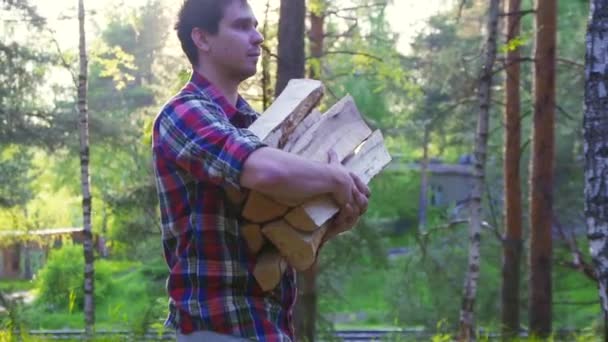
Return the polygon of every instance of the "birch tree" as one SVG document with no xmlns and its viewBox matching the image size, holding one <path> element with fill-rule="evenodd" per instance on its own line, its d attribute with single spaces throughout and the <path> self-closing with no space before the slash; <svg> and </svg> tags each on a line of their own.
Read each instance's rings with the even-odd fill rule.
<svg viewBox="0 0 608 342">
<path fill-rule="evenodd" d="M 84 0 L 79 0 L 78 5 L 79 39 L 79 57 L 80 73 L 78 79 L 78 99 L 80 146 L 81 180 L 82 196 L 83 222 L 84 238 L 83 245 L 85 262 L 84 273 L 84 306 L 85 332 L 87 337 L 91 337 L 94 331 L 95 317 L 94 288 L 94 264 L 93 245 L 91 221 L 91 200 L 89 165 L 89 133 L 87 99 L 87 67 L 88 65 L 86 47 Z"/>
<path fill-rule="evenodd" d="M 591 0 L 589 22 L 586 41 L 586 72 L 584 128 L 585 176 L 585 212 L 590 251 L 596 271 L 599 284 L 599 295 L 604 316 L 604 337 L 608 339 L 608 190 L 608 117 L 608 2 L 601 0 Z"/>
<path fill-rule="evenodd" d="M 474 309 L 480 265 L 480 248 L 482 213 L 482 195 L 484 191 L 487 144 L 493 73 L 493 68 L 496 56 L 499 10 L 500 0 L 491 0 L 489 5 L 486 49 L 479 82 L 478 95 L 479 109 L 474 151 L 474 180 L 469 203 L 470 216 L 469 221 L 469 246 L 468 267 L 465 275 L 462 304 L 460 312 L 459 341 L 469 341 L 475 339 Z"/>
</svg>

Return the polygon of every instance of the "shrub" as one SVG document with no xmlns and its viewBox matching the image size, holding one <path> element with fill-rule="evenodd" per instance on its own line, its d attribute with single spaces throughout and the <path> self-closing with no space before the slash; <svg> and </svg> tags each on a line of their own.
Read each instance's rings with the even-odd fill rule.
<svg viewBox="0 0 608 342">
<path fill-rule="evenodd" d="M 54 308 L 63 308 L 67 309 L 71 312 L 81 310 L 84 299 L 84 259 L 82 246 L 74 245 L 64 245 L 62 248 L 51 251 L 46 264 L 39 272 L 37 279 L 37 287 L 39 295 L 37 300 L 39 304 L 46 305 L 49 309 Z M 110 291 L 111 283 L 111 270 L 108 264 L 101 262 L 95 264 L 95 296 L 96 302 L 103 300 Z"/>
</svg>

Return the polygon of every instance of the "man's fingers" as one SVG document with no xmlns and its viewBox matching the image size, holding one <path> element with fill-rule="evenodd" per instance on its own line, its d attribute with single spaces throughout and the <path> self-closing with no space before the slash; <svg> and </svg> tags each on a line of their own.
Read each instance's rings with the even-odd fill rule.
<svg viewBox="0 0 608 342">
<path fill-rule="evenodd" d="M 349 217 L 353 216 L 354 210 L 351 204 L 347 204 L 343 207 L 342 207 L 336 218 L 336 222 L 338 225 L 342 225 L 346 222 L 347 222 Z"/>
<path fill-rule="evenodd" d="M 371 191 L 369 188 L 358 176 L 351 172 L 350 174 L 352 179 L 353 179 L 356 186 L 358 190 L 366 196 L 369 197 L 371 196 Z"/>
<path fill-rule="evenodd" d="M 332 149 L 331 148 L 328 152 L 328 159 L 330 164 L 339 164 L 340 162 L 338 158 L 338 156 L 336 152 Z"/>
<path fill-rule="evenodd" d="M 367 211 L 368 205 L 368 198 L 364 195 L 360 193 L 357 193 L 357 203 L 359 207 L 359 216 L 362 216 Z"/>
</svg>

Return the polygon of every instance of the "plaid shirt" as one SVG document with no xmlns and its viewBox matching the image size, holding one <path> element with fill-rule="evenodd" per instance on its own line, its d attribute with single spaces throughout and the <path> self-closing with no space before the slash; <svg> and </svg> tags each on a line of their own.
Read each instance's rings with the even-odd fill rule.
<svg viewBox="0 0 608 342">
<path fill-rule="evenodd" d="M 247 128 L 259 116 L 240 96 L 235 109 L 211 83 L 195 72 L 187 85 L 166 104 L 154 122 L 153 133 L 153 161 L 161 210 L 162 238 L 165 258 L 170 270 L 167 284 L 170 312 L 165 324 L 186 334 L 198 330 L 206 330 L 263 341 L 293 341 L 292 310 L 296 295 L 294 269 L 288 270 L 277 288 L 270 292 L 263 292 L 253 276 L 255 256 L 250 253 L 239 229 L 241 223 L 240 212 L 227 198 L 225 189 L 229 187 L 241 190 L 239 180 L 246 158 L 255 150 L 265 145 Z"/>
</svg>

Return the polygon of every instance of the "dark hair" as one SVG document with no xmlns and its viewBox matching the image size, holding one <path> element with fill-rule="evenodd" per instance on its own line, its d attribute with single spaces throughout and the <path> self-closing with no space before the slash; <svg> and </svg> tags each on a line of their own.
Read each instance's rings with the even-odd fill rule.
<svg viewBox="0 0 608 342">
<path fill-rule="evenodd" d="M 197 27 L 211 34 L 217 34 L 219 27 L 219 23 L 223 17 L 225 8 L 231 4 L 234 0 L 184 0 L 178 14 L 177 22 L 175 28 L 183 50 L 190 61 L 192 65 L 196 65 L 198 61 L 198 50 L 191 37 L 191 33 L 193 28 Z M 243 3 L 247 0 L 241 0 Z"/>
</svg>

